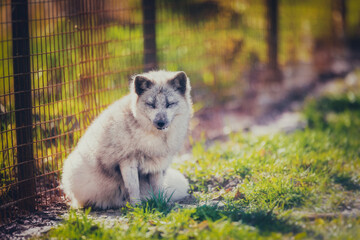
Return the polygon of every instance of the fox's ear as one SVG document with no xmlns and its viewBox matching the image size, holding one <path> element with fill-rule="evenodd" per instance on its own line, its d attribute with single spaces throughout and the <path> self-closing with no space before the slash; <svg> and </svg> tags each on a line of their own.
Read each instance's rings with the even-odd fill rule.
<svg viewBox="0 0 360 240">
<path fill-rule="evenodd" d="M 187 77 L 185 73 L 186 72 L 180 72 L 171 80 L 169 80 L 169 84 L 177 91 L 179 91 L 181 95 L 184 95 L 186 91 L 187 83 Z"/>
<path fill-rule="evenodd" d="M 135 90 L 136 94 L 140 96 L 141 95 L 147 90 L 151 88 L 154 84 L 153 82 L 146 78 L 142 76 L 136 76 L 134 82 Z"/>
</svg>

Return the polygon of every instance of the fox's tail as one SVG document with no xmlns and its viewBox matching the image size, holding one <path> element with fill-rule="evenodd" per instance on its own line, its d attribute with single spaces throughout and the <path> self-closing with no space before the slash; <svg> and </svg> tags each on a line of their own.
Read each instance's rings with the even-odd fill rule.
<svg viewBox="0 0 360 240">
<path fill-rule="evenodd" d="M 166 172 L 165 176 L 164 177 L 164 188 L 166 192 L 166 194 L 170 197 L 172 193 L 171 201 L 177 201 L 182 199 L 188 196 L 189 185 L 188 181 L 182 173 L 177 170 L 169 168 Z"/>
</svg>

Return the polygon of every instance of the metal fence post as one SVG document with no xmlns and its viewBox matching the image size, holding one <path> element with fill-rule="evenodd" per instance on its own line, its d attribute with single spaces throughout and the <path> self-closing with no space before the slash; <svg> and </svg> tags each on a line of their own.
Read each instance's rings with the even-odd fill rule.
<svg viewBox="0 0 360 240">
<path fill-rule="evenodd" d="M 268 65 L 272 74 L 271 75 L 271 81 L 274 82 L 281 82 L 281 76 L 280 71 L 278 65 L 278 0 L 265 0 L 266 2 L 267 16 L 268 25 L 267 30 L 267 36 L 268 58 Z"/>
<path fill-rule="evenodd" d="M 18 198 L 24 200 L 20 202 L 19 207 L 26 210 L 35 210 L 35 194 L 36 192 L 34 174 L 34 165 L 32 129 L 32 109 L 31 86 L 30 51 L 29 36 L 28 4 L 27 0 L 11 0 L 12 14 L 13 53 L 14 88 L 15 96 L 15 111 L 16 129 L 17 151 L 17 155 L 19 191 Z"/>
<path fill-rule="evenodd" d="M 148 71 L 153 70 L 157 68 L 157 64 L 156 37 L 156 11 L 155 0 L 142 0 L 143 20 L 143 27 L 144 49 L 144 71 Z"/>
</svg>

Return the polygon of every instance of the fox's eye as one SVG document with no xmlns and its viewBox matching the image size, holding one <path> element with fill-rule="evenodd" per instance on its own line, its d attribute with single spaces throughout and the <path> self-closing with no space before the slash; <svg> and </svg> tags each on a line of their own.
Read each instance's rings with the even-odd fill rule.
<svg viewBox="0 0 360 240">
<path fill-rule="evenodd" d="M 147 102 L 146 101 L 146 105 L 154 109 L 156 108 L 156 107 L 155 103 Z"/>
<path fill-rule="evenodd" d="M 178 103 L 176 102 L 171 102 L 173 103 L 168 103 L 166 104 L 166 108 L 169 108 L 176 105 Z"/>
</svg>

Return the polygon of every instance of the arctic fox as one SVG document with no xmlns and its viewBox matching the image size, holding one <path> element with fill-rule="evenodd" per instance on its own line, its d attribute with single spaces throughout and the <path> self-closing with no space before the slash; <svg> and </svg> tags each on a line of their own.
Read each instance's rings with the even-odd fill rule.
<svg viewBox="0 0 360 240">
<path fill-rule="evenodd" d="M 189 185 L 187 180 L 179 171 L 169 168 L 173 157 L 182 147 L 188 132 L 189 122 L 192 115 L 192 102 L 190 94 L 191 87 L 187 75 L 183 72 L 153 71 L 133 76 L 130 86 L 130 93 L 108 107 L 96 118 L 79 141 L 77 146 L 64 162 L 62 180 L 62 186 L 65 193 L 71 201 L 72 207 L 84 207 L 91 206 L 103 209 L 125 206 L 128 201 L 133 205 L 145 198 L 152 192 L 164 191 L 174 201 L 187 197 Z"/>
</svg>

